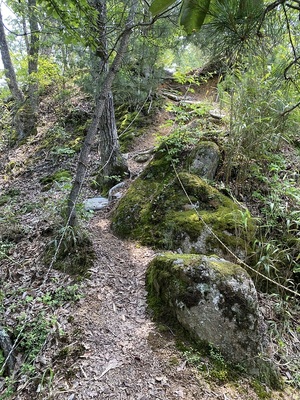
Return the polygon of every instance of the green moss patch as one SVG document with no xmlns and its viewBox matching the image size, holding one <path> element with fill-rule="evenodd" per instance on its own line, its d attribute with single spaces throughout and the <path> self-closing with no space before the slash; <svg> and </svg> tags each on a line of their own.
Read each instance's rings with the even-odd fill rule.
<svg viewBox="0 0 300 400">
<path fill-rule="evenodd" d="M 122 237 L 128 237 L 139 240 L 143 244 L 169 250 L 176 250 L 180 247 L 184 252 L 209 254 L 216 253 L 225 255 L 229 252 L 210 231 L 211 229 L 223 243 L 232 250 L 246 253 L 255 231 L 255 227 L 251 217 L 245 226 L 243 212 L 238 205 L 210 185 L 204 180 L 184 170 L 176 177 L 170 161 L 165 157 L 163 152 L 159 152 L 140 177 L 135 181 L 119 204 L 113 215 L 112 226 L 115 232 Z M 185 192 L 181 189 L 183 184 Z"/>
<path fill-rule="evenodd" d="M 71 172 L 67 170 L 60 170 L 54 173 L 55 174 L 48 175 L 45 177 L 40 179 L 40 182 L 43 187 L 43 191 L 47 191 L 48 190 L 53 186 L 54 182 L 60 182 L 58 183 L 70 181 L 72 178 Z"/>
</svg>

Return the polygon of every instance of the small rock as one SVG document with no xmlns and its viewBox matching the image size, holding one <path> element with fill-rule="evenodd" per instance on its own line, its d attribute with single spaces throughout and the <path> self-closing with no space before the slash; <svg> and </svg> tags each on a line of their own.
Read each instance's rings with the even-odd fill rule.
<svg viewBox="0 0 300 400">
<path fill-rule="evenodd" d="M 134 157 L 134 161 L 138 163 L 144 163 L 148 161 L 151 157 L 151 154 L 139 154 Z"/>
<path fill-rule="evenodd" d="M 225 116 L 225 114 L 220 112 L 219 110 L 211 110 L 209 113 L 212 118 L 217 119 L 223 119 Z"/>
<path fill-rule="evenodd" d="M 105 208 L 109 203 L 108 199 L 103 197 L 98 197 L 96 198 L 92 198 L 85 200 L 84 205 L 85 210 L 90 211 L 92 210 L 93 211 L 99 210 Z"/>
<path fill-rule="evenodd" d="M 198 175 L 199 177 L 203 177 L 213 181 L 220 161 L 220 151 L 218 146 L 216 143 L 209 141 L 203 141 L 198 144 L 193 152 L 192 151 L 191 158 L 190 171 L 194 174 Z"/>
</svg>

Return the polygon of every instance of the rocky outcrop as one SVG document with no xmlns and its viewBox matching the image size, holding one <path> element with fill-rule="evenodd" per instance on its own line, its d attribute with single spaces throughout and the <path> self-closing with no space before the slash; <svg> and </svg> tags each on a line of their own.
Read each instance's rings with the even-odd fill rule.
<svg viewBox="0 0 300 400">
<path fill-rule="evenodd" d="M 149 264 L 147 275 L 148 302 L 158 315 L 173 315 L 180 324 L 200 343 L 207 343 L 218 349 L 227 360 L 235 364 L 239 364 L 255 375 L 268 371 L 272 376 L 273 372 L 270 364 L 262 360 L 261 355 L 266 352 L 267 344 L 263 319 L 259 309 L 256 289 L 251 279 L 244 269 L 237 265 L 215 256 L 190 255 L 166 253 L 158 256 Z"/>
<path fill-rule="evenodd" d="M 214 254 L 230 259 L 230 251 L 234 252 L 244 259 L 246 258 L 248 249 L 254 234 L 254 223 L 246 209 L 241 209 L 235 202 L 218 191 L 197 175 L 189 172 L 193 163 L 190 156 L 176 177 L 170 161 L 163 152 L 157 152 L 154 158 L 139 177 L 133 183 L 125 195 L 120 201 L 113 215 L 112 226 L 115 233 L 122 237 L 130 237 L 138 240 L 143 244 L 169 250 L 178 250 L 185 253 Z M 216 161 L 213 168 L 216 168 Z"/>
</svg>

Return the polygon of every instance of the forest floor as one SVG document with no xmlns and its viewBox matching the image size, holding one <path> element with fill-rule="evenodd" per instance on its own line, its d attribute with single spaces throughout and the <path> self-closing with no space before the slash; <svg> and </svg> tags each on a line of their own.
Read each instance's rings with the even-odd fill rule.
<svg viewBox="0 0 300 400">
<path fill-rule="evenodd" d="M 57 158 L 55 166 L 48 151 L 44 151 L 38 162 L 27 163 L 30 157 L 36 154 L 40 139 L 36 138 L 18 148 L 14 148 L 1 155 L 1 170 L 5 171 L 0 178 L 3 194 L 13 189 L 22 195 L 12 201 L 2 216 L 1 236 L 13 240 L 14 244 L 1 261 L 0 278 L 4 294 L 2 309 L 5 325 L 8 329 L 20 325 L 19 333 L 27 341 L 29 333 L 38 336 L 38 331 L 43 329 L 43 322 L 50 314 L 53 321 L 50 332 L 43 339 L 43 346 L 32 362 L 37 374 L 30 375 L 28 371 L 18 376 L 11 388 L 0 377 L 0 400 L 8 398 L 24 400 L 35 399 L 75 400 L 86 399 L 173 400 L 177 399 L 194 400 L 208 399 L 233 400 L 253 400 L 264 398 L 293 400 L 300 399 L 300 391 L 287 385 L 283 391 L 271 392 L 263 386 L 259 387 L 245 376 L 232 381 L 214 379 L 209 370 L 209 363 L 203 358 L 201 371 L 193 365 L 193 361 L 177 348 L 176 338 L 170 328 L 154 323 L 147 309 L 145 283 L 145 274 L 147 266 L 156 253 L 153 249 L 143 247 L 137 242 L 121 240 L 113 235 L 110 228 L 111 207 L 97 212 L 85 223 L 92 240 L 96 256 L 88 278 L 80 282 L 72 277 L 50 268 L 44 263 L 43 254 L 64 190 L 61 186 L 54 187 L 48 192 L 41 192 L 41 178 L 57 168 L 62 162 Z M 136 174 L 145 166 L 134 161 L 134 155 L 154 147 L 156 132 L 162 133 L 161 124 L 165 117 L 162 113 L 146 133 L 137 139 L 128 153 L 130 170 Z M 63 160 L 64 167 L 74 172 L 77 161 L 76 157 Z M 70 300 L 62 304 L 53 302 L 58 292 Z M 96 194 L 87 185 L 83 191 L 82 198 L 91 197 Z M 22 342 L 17 350 L 17 365 L 27 361 L 22 358 Z M 57 119 L 45 115 L 44 131 Z M 208 94 L 205 87 L 196 99 L 202 100 Z M 75 303 L 71 295 L 71 288 L 75 290 L 79 287 Z M 98 155 L 95 146 L 92 157 L 96 164 Z M 46 210 L 37 204 L 47 205 Z M 16 210 L 21 213 L 16 219 Z M 11 170 L 6 169 L 11 164 Z"/>
</svg>

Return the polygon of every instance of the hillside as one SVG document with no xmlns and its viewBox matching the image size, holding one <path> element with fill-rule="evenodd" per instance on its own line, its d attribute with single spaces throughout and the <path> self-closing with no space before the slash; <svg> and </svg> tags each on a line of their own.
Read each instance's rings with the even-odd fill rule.
<svg viewBox="0 0 300 400">
<path fill-rule="evenodd" d="M 54 257 L 44 259 L 47 247 L 52 240 L 55 247 L 63 246 L 62 235 L 64 227 L 60 215 L 76 166 L 80 144 L 91 115 L 91 107 L 88 97 L 71 87 L 71 96 L 58 96 L 50 90 L 44 97 L 40 109 L 38 135 L 18 145 L 11 146 L 2 138 L 0 162 L 0 239 L 1 325 L 7 331 L 16 345 L 15 352 L 16 358 L 15 375 L 0 377 L 0 399 L 130 399 L 134 400 L 159 399 L 222 399 L 227 400 L 300 399 L 299 378 L 299 305 L 291 296 L 260 293 L 261 306 L 269 326 L 273 351 L 285 383 L 282 391 L 273 391 L 265 385 L 242 374 L 233 377 L 225 361 L 215 354 L 205 355 L 193 350 L 187 340 L 176 337 L 170 326 L 154 323 L 146 304 L 145 273 L 147 265 L 158 251 L 142 246 L 137 242 L 116 238 L 110 228 L 110 216 L 116 201 L 100 211 L 89 213 L 81 206 L 79 211 L 83 225 L 92 241 L 94 259 L 87 267 L 87 274 L 83 277 L 68 274 L 53 268 Z M 156 135 L 166 137 L 171 130 L 190 110 L 181 113 L 178 100 L 187 93 L 184 99 L 194 104 L 203 102 L 201 113 L 186 122 L 190 129 L 194 119 L 200 119 L 208 131 L 214 127 L 212 137 L 218 132 L 226 132 L 229 123 L 212 115 L 209 111 L 220 112 L 219 104 L 215 103 L 215 79 L 186 93 L 191 87 L 169 81 L 160 90 L 160 100 L 169 106 L 157 106 L 142 127 L 133 125 L 133 141 L 126 143 L 128 162 L 132 177 L 126 182 L 123 193 L 150 160 L 137 160 L 136 155 L 150 154 L 157 143 Z M 80 198 L 81 204 L 85 199 L 100 195 L 91 187 L 99 162 L 97 138 L 92 151 L 88 173 Z M 239 192 L 238 181 L 233 180 L 228 188 L 257 218 L 260 212 L 258 201 L 254 202 L 249 194 L 253 188 L 247 181 L 243 193 Z M 289 168 L 280 172 L 283 182 L 291 172 L 299 171 L 300 154 L 292 145 L 285 143 L 281 149 Z M 218 185 L 222 180 L 224 172 L 220 171 Z M 299 191 L 299 179 L 295 184 L 295 192 Z"/>
</svg>

